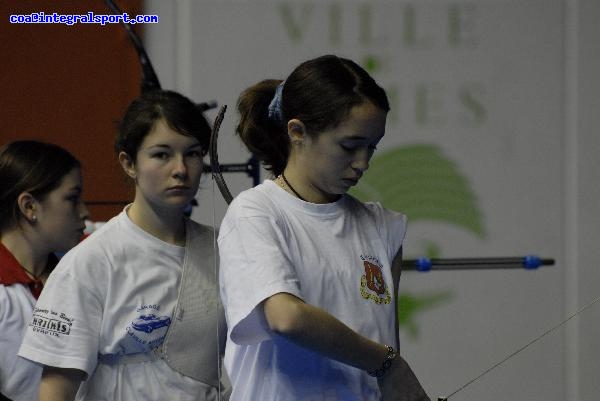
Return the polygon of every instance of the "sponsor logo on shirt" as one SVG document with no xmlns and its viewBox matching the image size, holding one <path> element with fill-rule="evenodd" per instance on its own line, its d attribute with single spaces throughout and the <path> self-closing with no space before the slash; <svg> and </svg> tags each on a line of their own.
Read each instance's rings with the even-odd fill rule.
<svg viewBox="0 0 600 401">
<path fill-rule="evenodd" d="M 73 319 L 68 317 L 66 314 L 47 309 L 35 308 L 32 319 L 29 325 L 34 332 L 59 337 L 62 335 L 69 335 L 71 330 Z"/>
<path fill-rule="evenodd" d="M 157 316 L 153 314 L 147 315 L 142 315 L 133 321 L 131 325 L 133 329 L 139 331 L 143 331 L 147 333 L 151 333 L 155 329 L 163 327 L 170 325 L 171 321 L 170 317 L 166 316 Z"/>
<path fill-rule="evenodd" d="M 167 330 L 171 323 L 171 317 L 159 314 L 160 305 L 149 304 L 140 306 L 136 311 L 138 315 L 137 318 L 133 319 L 126 329 L 128 336 L 139 344 L 149 349 L 155 348 L 161 345 L 166 335 Z"/>
<path fill-rule="evenodd" d="M 365 273 L 361 278 L 360 289 L 361 296 L 365 299 L 370 300 L 378 304 L 389 304 L 391 301 L 391 296 L 387 285 L 385 281 L 382 269 L 383 267 L 376 256 L 370 255 L 361 255 L 361 258 Z"/>
</svg>

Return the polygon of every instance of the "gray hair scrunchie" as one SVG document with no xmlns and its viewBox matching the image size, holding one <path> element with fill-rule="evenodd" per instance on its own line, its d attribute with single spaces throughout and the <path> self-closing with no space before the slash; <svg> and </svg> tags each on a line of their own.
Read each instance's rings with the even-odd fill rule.
<svg viewBox="0 0 600 401">
<path fill-rule="evenodd" d="M 281 105 L 282 101 L 282 92 L 285 81 L 282 81 L 277 87 L 274 96 L 269 105 L 268 110 L 268 118 L 273 121 L 281 123 L 283 122 L 283 117 Z"/>
</svg>

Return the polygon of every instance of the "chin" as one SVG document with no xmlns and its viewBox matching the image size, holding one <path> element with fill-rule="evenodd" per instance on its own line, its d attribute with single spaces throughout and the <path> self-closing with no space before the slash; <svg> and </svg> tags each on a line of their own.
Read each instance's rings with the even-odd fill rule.
<svg viewBox="0 0 600 401">
<path fill-rule="evenodd" d="M 332 195 L 337 196 L 341 196 L 347 193 L 351 188 L 351 187 L 346 186 L 342 186 L 336 190 L 332 191 Z"/>
<path fill-rule="evenodd" d="M 163 202 L 164 205 L 168 207 L 174 207 L 183 208 L 190 203 L 193 198 L 187 197 L 170 197 Z"/>
</svg>

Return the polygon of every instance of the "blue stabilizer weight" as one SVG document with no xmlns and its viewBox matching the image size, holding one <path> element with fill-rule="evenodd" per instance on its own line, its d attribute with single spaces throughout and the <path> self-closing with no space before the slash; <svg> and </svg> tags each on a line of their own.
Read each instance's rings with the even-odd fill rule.
<svg viewBox="0 0 600 401">
<path fill-rule="evenodd" d="M 427 272 L 431 270 L 432 264 L 431 259 L 423 257 L 421 257 L 415 260 L 415 266 L 417 271 L 422 272 Z"/>
<path fill-rule="evenodd" d="M 523 267 L 528 270 L 532 270 L 536 269 L 540 266 L 542 265 L 542 260 L 540 257 L 533 255 L 528 255 L 523 258 Z"/>
</svg>

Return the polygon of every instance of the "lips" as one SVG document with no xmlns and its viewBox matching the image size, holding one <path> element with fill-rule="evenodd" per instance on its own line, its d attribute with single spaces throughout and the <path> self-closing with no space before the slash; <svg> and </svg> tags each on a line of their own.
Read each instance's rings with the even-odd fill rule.
<svg viewBox="0 0 600 401">
<path fill-rule="evenodd" d="M 181 185 L 179 186 L 175 186 L 167 188 L 168 191 L 185 191 L 190 189 L 190 188 L 186 186 Z"/>
</svg>

